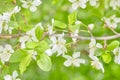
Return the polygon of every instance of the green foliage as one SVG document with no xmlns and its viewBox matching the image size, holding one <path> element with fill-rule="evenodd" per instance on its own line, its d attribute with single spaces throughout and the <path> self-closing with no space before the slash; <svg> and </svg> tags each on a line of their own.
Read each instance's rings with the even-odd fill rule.
<svg viewBox="0 0 120 80">
<path fill-rule="evenodd" d="M 41 41 L 37 44 L 39 45 L 34 49 L 38 52 L 38 54 L 44 53 L 45 50 L 49 48 L 49 46 L 47 42 L 45 41 Z"/>
<path fill-rule="evenodd" d="M 109 63 L 110 62 L 112 58 L 110 52 L 109 51 L 105 51 L 105 52 L 102 56 L 102 58 L 105 63 Z"/>
<path fill-rule="evenodd" d="M 50 57 L 48 56 L 44 53 L 42 53 L 39 57 L 38 61 L 37 59 L 37 64 L 41 70 L 46 71 L 50 71 L 52 66 L 52 63 Z"/>
<path fill-rule="evenodd" d="M 66 46 L 68 52 L 65 54 L 70 55 L 72 54 L 70 53 L 77 51 L 81 52 L 81 57 L 85 59 L 86 61 L 85 65 L 80 65 L 80 67 L 78 68 L 71 66 L 73 67 L 65 67 L 63 64 L 65 60 L 62 56 L 58 57 L 57 58 L 54 54 L 50 57 L 45 54 L 45 49 L 46 51 L 50 47 L 48 43 L 50 43 L 49 36 L 50 35 L 48 35 L 43 38 L 45 32 L 46 33 L 48 29 L 47 30 L 48 25 L 51 25 L 51 19 L 55 18 L 55 21 L 53 25 L 55 29 L 53 29 L 56 34 L 64 32 L 66 35 L 68 31 L 68 37 L 69 35 L 69 30 L 71 33 L 77 30 L 79 31 L 79 35 L 82 36 L 86 37 L 90 37 L 89 30 L 88 32 L 87 25 L 89 24 L 93 24 L 95 25 L 91 32 L 93 35 L 93 37 L 100 37 L 111 36 L 115 35 L 111 30 L 107 28 L 103 20 L 103 17 L 109 17 L 113 15 L 120 17 L 120 11 L 118 7 L 117 10 L 113 10 L 109 5 L 110 0 L 99 0 L 99 6 L 95 7 L 90 5 L 89 2 L 90 0 L 87 3 L 87 5 L 85 9 L 80 8 L 80 7 L 75 11 L 71 12 L 71 7 L 69 7 L 73 4 L 68 1 L 70 0 L 41 0 L 42 4 L 39 6 L 37 6 L 37 11 L 35 12 L 30 12 L 29 8 L 27 9 L 23 8 L 21 3 L 20 0 L 0 0 L 0 13 L 2 16 L 4 12 L 12 11 L 14 7 L 18 5 L 19 6 L 21 7 L 21 11 L 17 14 L 12 15 L 10 22 L 9 21 L 8 26 L 13 28 L 13 32 L 12 34 L 8 34 L 8 32 L 4 31 L 0 34 L 2 35 L 0 36 L 9 35 L 8 37 L 15 34 L 23 34 L 27 31 L 35 27 L 38 22 L 42 22 L 42 26 L 38 26 L 35 30 L 35 36 L 38 40 L 38 42 L 31 41 L 27 42 L 28 41 L 25 42 L 26 48 L 22 49 L 18 49 L 21 47 L 20 46 L 19 38 L 5 39 L 0 39 L 0 44 L 4 46 L 7 42 L 7 44 L 11 44 L 15 52 L 13 53 L 12 54 L 9 61 L 4 63 L 0 62 L 0 80 L 3 80 L 4 76 L 9 74 L 9 75 L 14 71 L 12 70 L 17 70 L 17 72 L 21 74 L 19 77 L 23 80 L 119 80 L 120 78 L 119 74 L 120 68 L 120 66 L 115 64 L 114 59 L 115 59 L 115 55 L 113 54 L 113 50 L 118 47 L 120 46 L 120 39 L 118 38 L 117 38 L 113 40 L 107 40 L 107 47 L 104 49 L 96 49 L 94 55 L 99 58 L 101 63 L 103 62 L 105 70 L 104 74 L 97 70 L 92 69 L 89 62 L 91 59 L 88 58 L 89 53 L 89 41 L 83 40 L 79 40 L 78 39 L 76 43 L 71 42 L 72 38 L 65 37 L 66 43 L 70 46 Z M 33 55 L 29 50 L 38 52 L 37 53 L 36 58 L 36 60 L 32 60 Z M 116 32 L 120 33 L 120 25 L 119 23 L 116 29 L 114 29 Z M 76 20 L 80 21 L 83 23 L 81 24 L 75 24 Z M 97 42 L 104 44 L 103 41 L 101 41 L 97 40 Z M 0 53 L 0 58 L 1 56 L 1 51 Z M 118 53 L 116 53 L 117 55 L 118 57 Z"/>
<path fill-rule="evenodd" d="M 19 65 L 20 73 L 23 74 L 23 73 L 29 65 L 31 61 L 31 56 L 33 55 L 29 54 L 27 56 L 22 59 Z"/>
<path fill-rule="evenodd" d="M 76 20 L 77 16 L 77 12 L 72 12 L 72 13 L 68 15 L 68 21 L 69 25 L 72 25 Z"/>
<path fill-rule="evenodd" d="M 67 27 L 68 26 L 64 23 L 60 21 L 56 20 L 55 20 L 53 25 L 59 28 L 63 29 Z"/>
<path fill-rule="evenodd" d="M 26 47 L 29 49 L 34 49 L 37 45 L 38 47 L 38 42 L 35 42 L 31 41 L 33 42 L 28 42 L 26 43 Z"/>
<path fill-rule="evenodd" d="M 113 41 L 107 46 L 107 50 L 112 50 L 119 46 L 120 42 L 116 40 L 114 41 Z"/>
<path fill-rule="evenodd" d="M 43 35 L 44 31 L 41 27 L 37 27 L 35 31 L 35 34 L 38 40 L 40 40 Z"/>
<path fill-rule="evenodd" d="M 24 50 L 18 50 L 14 52 L 11 57 L 10 60 L 11 63 L 15 63 L 19 62 L 25 58 L 27 56 L 27 52 Z"/>
</svg>

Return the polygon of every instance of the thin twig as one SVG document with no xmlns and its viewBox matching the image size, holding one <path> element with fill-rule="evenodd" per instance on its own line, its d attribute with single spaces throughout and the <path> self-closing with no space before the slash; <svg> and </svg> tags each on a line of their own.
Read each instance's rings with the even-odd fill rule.
<svg viewBox="0 0 120 80">
<path fill-rule="evenodd" d="M 120 34 L 116 34 L 118 35 L 109 36 L 101 37 L 94 37 L 95 38 L 93 39 L 100 40 L 110 40 L 118 38 L 120 38 Z M 82 40 L 91 40 L 93 37 L 89 37 L 79 36 L 70 36 L 67 34 L 63 35 L 66 37 L 76 38 Z M 51 34 L 54 36 L 60 36 L 56 34 L 55 34 Z"/>
<path fill-rule="evenodd" d="M 9 35 L 0 34 L 0 39 L 9 39 L 14 38 L 18 38 L 25 35 L 26 34 L 7 34 Z"/>
</svg>

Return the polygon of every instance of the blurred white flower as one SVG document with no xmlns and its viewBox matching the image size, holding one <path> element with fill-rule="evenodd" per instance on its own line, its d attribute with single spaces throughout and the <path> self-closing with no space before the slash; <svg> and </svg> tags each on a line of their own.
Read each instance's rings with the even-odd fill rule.
<svg viewBox="0 0 120 80">
<path fill-rule="evenodd" d="M 76 30 L 72 33 L 71 34 L 71 35 L 73 38 L 72 37 L 73 42 L 76 42 L 77 38 L 74 38 L 77 37 L 78 35 L 78 30 Z"/>
<path fill-rule="evenodd" d="M 103 18 L 107 26 L 114 29 L 116 28 L 118 23 L 120 23 L 120 18 L 118 18 L 114 15 L 108 18 Z"/>
<path fill-rule="evenodd" d="M 94 24 L 89 24 L 88 27 L 91 31 L 94 27 Z"/>
<path fill-rule="evenodd" d="M 4 80 L 20 80 L 22 79 L 18 78 L 17 79 L 18 75 L 17 71 L 15 71 L 11 74 L 13 75 L 6 75 L 4 76 Z"/>
<path fill-rule="evenodd" d="M 100 0 L 88 0 L 90 1 L 90 5 L 93 6 L 97 6 L 97 2 Z"/>
<path fill-rule="evenodd" d="M 8 23 L 10 22 L 11 15 L 12 16 L 11 12 L 7 12 L 3 13 L 3 15 L 0 15 L 0 28 L 1 26 L 0 31 L 1 34 L 2 30 L 6 31 L 10 30 L 9 29 Z"/>
<path fill-rule="evenodd" d="M 11 53 L 15 52 L 14 51 L 11 45 L 7 44 L 4 46 L 6 47 L 0 46 L 1 50 L 0 48 L 0 57 L 1 61 L 3 64 L 8 61 L 9 61 L 10 57 L 11 57 Z"/>
<path fill-rule="evenodd" d="M 120 0 L 110 0 L 110 7 L 111 7 L 115 10 L 120 7 Z"/>
<path fill-rule="evenodd" d="M 86 8 L 86 4 L 88 0 L 69 0 L 72 4 L 72 9 L 75 10 L 79 7 L 84 8 Z"/>
<path fill-rule="evenodd" d="M 34 41 L 38 42 L 38 41 L 35 35 L 35 29 L 30 29 L 32 30 L 27 31 L 25 36 L 20 37 L 19 41 L 21 44 L 21 48 L 26 48 L 25 43 L 28 41 Z"/>
<path fill-rule="evenodd" d="M 82 22 L 77 20 L 75 23 L 76 24 L 81 24 Z"/>
<path fill-rule="evenodd" d="M 118 47 L 114 49 L 113 52 L 115 56 L 114 61 L 115 63 L 120 64 L 120 47 Z"/>
<path fill-rule="evenodd" d="M 51 51 L 50 51 L 50 49 L 48 51 L 46 51 L 49 55 L 51 55 L 56 52 L 58 53 L 57 56 L 65 54 L 67 51 L 66 47 L 65 47 L 66 40 L 63 38 L 64 34 L 58 34 L 58 36 L 56 37 L 55 36 L 51 36 L 50 39 L 52 41 L 52 44 L 50 45 L 51 46 Z M 51 53 L 50 53 L 51 52 Z"/>
<path fill-rule="evenodd" d="M 34 12 L 38 9 L 36 7 L 40 5 L 42 3 L 41 0 L 29 0 L 27 1 L 23 0 L 19 0 L 23 3 L 22 6 L 23 8 L 27 8 L 28 9 L 29 7 L 31 12 Z"/>
<path fill-rule="evenodd" d="M 13 9 L 12 14 L 16 14 L 16 13 L 20 12 L 21 8 L 22 7 L 17 6 Z"/>
<path fill-rule="evenodd" d="M 37 27 L 41 27 L 39 28 L 44 29 L 41 24 L 42 23 L 37 23 L 39 24 L 35 25 L 35 27 L 28 31 L 27 31 L 25 36 L 20 37 L 19 41 L 21 44 L 21 48 L 26 48 L 25 44 L 28 40 L 29 42 L 32 41 L 38 42 L 38 41 L 37 37 L 36 39 L 35 31 Z"/>
<path fill-rule="evenodd" d="M 53 30 L 54 19 L 52 19 L 52 24 L 50 25 L 48 25 L 48 31 L 49 35 L 53 34 L 54 33 Z"/>
<path fill-rule="evenodd" d="M 96 40 L 95 39 L 91 39 L 91 41 L 89 45 L 90 48 L 89 53 L 89 57 L 93 59 L 94 57 L 95 59 L 94 53 L 97 47 L 98 48 L 103 48 L 103 47 L 100 43 L 96 43 Z"/>
<path fill-rule="evenodd" d="M 31 54 L 33 59 L 36 60 L 37 52 L 34 50 L 27 50 L 28 53 Z"/>
<path fill-rule="evenodd" d="M 65 66 L 67 67 L 73 65 L 76 67 L 79 67 L 81 63 L 85 63 L 85 60 L 83 59 L 78 58 L 80 57 L 80 52 L 74 52 L 72 56 L 67 55 L 63 55 L 63 57 L 67 59 L 64 63 Z"/>
<path fill-rule="evenodd" d="M 99 60 L 94 60 L 92 61 L 91 62 L 91 66 L 92 66 L 97 69 L 102 71 L 104 74 L 104 68 L 102 64 L 102 62 L 101 64 Z"/>
<path fill-rule="evenodd" d="M 18 6 L 17 6 L 13 9 L 14 10 L 9 12 L 5 12 L 1 15 L 0 13 L 0 33 L 2 33 L 2 29 L 3 30 L 9 33 L 10 35 L 12 33 L 13 27 L 8 26 L 8 25 L 10 21 L 11 16 L 14 14 L 19 12 L 20 11 L 20 7 Z"/>
<path fill-rule="evenodd" d="M 48 56 L 52 56 L 52 54 L 53 54 L 51 49 L 50 48 L 45 51 L 45 52 Z"/>
</svg>

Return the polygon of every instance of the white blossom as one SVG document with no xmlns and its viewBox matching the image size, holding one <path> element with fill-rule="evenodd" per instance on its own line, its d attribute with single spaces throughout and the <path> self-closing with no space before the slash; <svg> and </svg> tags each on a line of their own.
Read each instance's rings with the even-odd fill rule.
<svg viewBox="0 0 120 80">
<path fill-rule="evenodd" d="M 89 57 L 94 58 L 95 58 L 94 53 L 97 47 L 98 49 L 103 47 L 100 43 L 96 43 L 96 40 L 95 39 L 91 39 L 91 41 L 89 45 L 90 48 L 89 53 Z"/>
<path fill-rule="evenodd" d="M 17 6 L 13 9 L 12 14 L 16 14 L 16 13 L 20 12 L 21 8 L 22 7 Z"/>
<path fill-rule="evenodd" d="M 114 58 L 114 62 L 118 64 L 120 64 L 120 47 L 118 47 L 114 49 L 113 52 L 115 56 Z"/>
<path fill-rule="evenodd" d="M 91 6 L 97 6 L 97 2 L 100 0 L 89 0 Z"/>
<path fill-rule="evenodd" d="M 37 10 L 37 6 L 38 6 L 42 3 L 41 0 L 29 0 L 27 1 L 23 0 L 19 0 L 23 3 L 22 6 L 23 8 L 27 8 L 28 9 L 29 8 L 31 12 L 35 12 Z"/>
<path fill-rule="evenodd" d="M 33 59 L 36 60 L 37 52 L 34 50 L 27 50 L 28 53 L 31 54 Z"/>
<path fill-rule="evenodd" d="M 88 27 L 91 31 L 94 27 L 94 24 L 89 24 Z"/>
<path fill-rule="evenodd" d="M 88 0 L 69 0 L 72 4 L 72 9 L 75 10 L 79 7 L 84 8 L 86 8 L 86 4 Z"/>
<path fill-rule="evenodd" d="M 2 29 L 3 30 L 9 33 L 10 35 L 12 32 L 13 28 L 8 25 L 10 21 L 11 16 L 14 14 L 19 12 L 20 11 L 20 7 L 18 6 L 16 6 L 12 11 L 8 12 L 5 12 L 1 15 L 0 13 L 0 33 L 2 33 Z"/>
<path fill-rule="evenodd" d="M 71 35 L 73 38 L 72 37 L 73 42 L 76 42 L 77 38 L 74 38 L 77 37 L 78 35 L 78 30 L 76 30 L 72 33 L 71 34 Z"/>
<path fill-rule="evenodd" d="M 115 10 L 120 7 L 120 0 L 110 0 L 110 7 L 111 7 Z"/>
<path fill-rule="evenodd" d="M 0 48 L 0 57 L 1 61 L 3 64 L 8 61 L 9 61 L 10 57 L 11 57 L 11 53 L 15 52 L 14 51 L 11 45 L 7 44 L 4 46 L 6 47 L 0 46 L 1 50 Z"/>
<path fill-rule="evenodd" d="M 75 23 L 76 24 L 81 24 L 82 22 L 77 20 Z"/>
<path fill-rule="evenodd" d="M 103 70 L 101 71 L 104 72 L 104 69 L 102 63 L 100 63 L 99 58 L 98 60 L 97 56 L 94 55 L 94 53 L 97 47 L 98 48 L 102 48 L 102 45 L 100 43 L 96 43 L 96 40 L 95 39 L 91 39 L 91 41 L 89 45 L 90 49 L 89 52 L 89 56 L 92 60 L 91 65 L 95 68 L 99 70 Z"/>
<path fill-rule="evenodd" d="M 51 36 L 50 39 L 52 42 L 51 46 L 50 44 L 51 48 L 50 49 L 45 52 L 49 55 L 51 55 L 56 52 L 57 52 L 57 56 L 65 54 L 67 51 L 66 47 L 65 46 L 66 40 L 63 38 L 64 34 L 58 34 L 57 38 L 56 36 Z"/>
<path fill-rule="evenodd" d="M 22 79 L 18 78 L 17 79 L 18 75 L 17 71 L 15 71 L 11 74 L 13 75 L 6 75 L 4 76 L 4 80 L 20 80 Z"/>
<path fill-rule="evenodd" d="M 48 25 L 48 32 L 50 36 L 52 34 L 55 33 L 53 30 L 54 19 L 53 18 L 51 22 L 53 23 L 50 25 Z"/>
<path fill-rule="evenodd" d="M 45 52 L 48 56 L 52 56 L 52 54 L 53 54 L 51 49 L 50 48 L 45 51 Z"/>
<path fill-rule="evenodd" d="M 118 18 L 114 15 L 108 18 L 104 18 L 106 25 L 111 28 L 115 29 L 116 28 L 118 23 L 120 23 L 120 18 Z"/>
<path fill-rule="evenodd" d="M 104 74 L 104 68 L 102 64 L 101 62 L 100 64 L 100 61 L 98 59 L 96 60 L 91 61 L 91 66 L 92 66 L 97 69 L 102 71 Z"/>
<path fill-rule="evenodd" d="M 21 48 L 26 48 L 25 44 L 28 40 L 28 42 L 33 41 L 38 42 L 38 39 L 36 38 L 35 31 L 37 27 L 41 27 L 39 28 L 44 29 L 41 24 L 42 23 L 37 23 L 39 24 L 35 25 L 35 27 L 28 31 L 27 31 L 25 36 L 20 37 L 19 41 L 21 44 Z"/>
<path fill-rule="evenodd" d="M 76 67 L 79 67 L 81 63 L 85 63 L 85 60 L 78 57 L 80 57 L 80 52 L 74 52 L 72 56 L 66 55 L 62 56 L 67 59 L 64 63 L 65 66 L 67 67 L 73 65 Z"/>
</svg>

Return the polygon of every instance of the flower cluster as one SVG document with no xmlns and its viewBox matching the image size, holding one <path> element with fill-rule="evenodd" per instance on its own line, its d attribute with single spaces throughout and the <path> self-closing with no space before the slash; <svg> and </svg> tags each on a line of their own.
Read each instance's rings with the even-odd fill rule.
<svg viewBox="0 0 120 80">
<path fill-rule="evenodd" d="M 68 55 L 66 55 L 62 56 L 67 59 L 64 63 L 65 66 L 67 67 L 72 65 L 76 67 L 79 67 L 82 62 L 84 65 L 85 61 L 84 59 L 80 59 L 79 56 L 80 58 L 80 52 L 74 52 L 72 56 L 72 57 Z"/>
<path fill-rule="evenodd" d="M 115 10 L 120 7 L 120 0 L 110 0 L 110 7 L 111 7 Z"/>
<path fill-rule="evenodd" d="M 21 9 L 19 6 L 16 6 L 12 11 L 8 12 L 5 12 L 1 15 L 0 13 L 0 33 L 2 33 L 2 30 L 9 32 L 10 35 L 12 32 L 13 27 L 8 25 L 8 24 L 10 21 L 11 16 L 14 14 L 18 13 Z"/>
<path fill-rule="evenodd" d="M 86 9 L 86 3 L 89 1 L 90 5 L 93 6 L 97 6 L 97 2 L 100 0 L 68 0 L 72 3 L 72 9 L 75 10 L 79 8 L 79 7 L 84 9 L 85 7 Z"/>
<path fill-rule="evenodd" d="M 4 46 L 0 46 L 0 58 L 2 63 L 5 64 L 3 63 L 8 62 L 11 56 L 14 51 L 11 45 L 7 44 L 3 47 Z"/>
<path fill-rule="evenodd" d="M 23 0 L 19 0 L 23 3 L 22 6 L 23 8 L 27 8 L 28 9 L 29 8 L 31 12 L 34 12 L 38 9 L 36 7 L 40 5 L 42 3 L 41 0 L 29 0 L 27 1 Z"/>
<path fill-rule="evenodd" d="M 17 79 L 18 75 L 17 71 L 13 71 L 12 75 L 6 75 L 4 76 L 4 80 L 20 80 L 22 79 L 18 78 Z"/>
<path fill-rule="evenodd" d="M 89 45 L 90 49 L 89 52 L 89 56 L 92 60 L 91 65 L 95 68 L 99 70 L 101 69 L 103 73 L 104 71 L 104 69 L 102 63 L 101 64 L 99 60 L 95 55 L 95 50 L 98 48 L 102 48 L 102 45 L 100 43 L 96 43 L 96 40 L 95 39 L 91 39 L 91 41 Z"/>
<path fill-rule="evenodd" d="M 120 23 L 120 18 L 116 17 L 117 16 L 113 15 L 109 18 L 103 18 L 105 22 L 106 26 L 107 26 L 114 29 L 117 28 L 117 24 Z"/>
<path fill-rule="evenodd" d="M 38 23 L 35 27 L 28 31 L 27 31 L 25 36 L 20 37 L 19 41 L 21 44 L 21 48 L 26 48 L 25 43 L 26 45 L 26 41 L 27 42 L 33 41 L 38 42 L 38 39 L 36 38 L 35 31 L 37 27 L 41 27 L 39 28 L 43 29 L 42 25 L 40 24 L 42 23 Z"/>
</svg>

